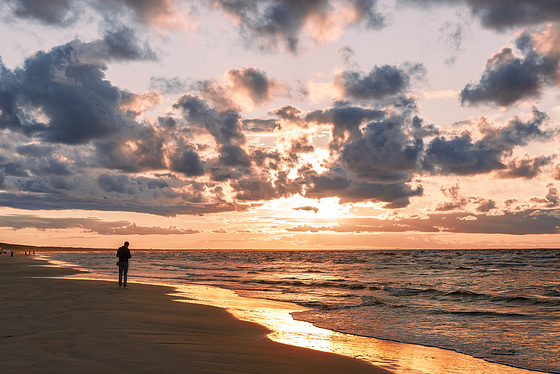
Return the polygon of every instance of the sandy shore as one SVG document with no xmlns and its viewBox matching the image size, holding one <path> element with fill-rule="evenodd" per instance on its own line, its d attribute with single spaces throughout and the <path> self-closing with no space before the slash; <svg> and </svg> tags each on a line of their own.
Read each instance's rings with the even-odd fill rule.
<svg viewBox="0 0 560 374">
<path fill-rule="evenodd" d="M 0 255 L 0 360 L 3 373 L 229 373 L 389 373 L 384 370 L 351 358 L 272 342 L 266 338 L 267 330 L 263 326 L 237 320 L 223 309 L 173 301 L 169 294 L 173 288 L 132 283 L 129 289 L 119 289 L 115 282 L 35 278 L 73 274 L 72 270 L 44 266 L 30 256 L 17 253 L 14 257 Z"/>
</svg>

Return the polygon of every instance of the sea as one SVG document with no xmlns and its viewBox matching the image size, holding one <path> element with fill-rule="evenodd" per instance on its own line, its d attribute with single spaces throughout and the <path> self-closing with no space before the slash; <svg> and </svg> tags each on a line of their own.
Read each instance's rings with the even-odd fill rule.
<svg viewBox="0 0 560 374">
<path fill-rule="evenodd" d="M 264 324 L 274 331 L 273 340 L 344 354 L 363 359 L 396 373 L 419 374 L 560 373 L 560 249 L 503 249 L 499 250 L 345 250 L 341 251 L 169 250 L 132 251 L 129 274 L 130 288 L 137 282 L 177 286 L 177 295 L 195 302 L 226 308 L 240 318 Z M 55 264 L 82 268 L 88 271 L 86 278 L 116 280 L 117 270 L 115 253 L 106 251 L 72 252 L 63 251 L 41 254 Z"/>
</svg>

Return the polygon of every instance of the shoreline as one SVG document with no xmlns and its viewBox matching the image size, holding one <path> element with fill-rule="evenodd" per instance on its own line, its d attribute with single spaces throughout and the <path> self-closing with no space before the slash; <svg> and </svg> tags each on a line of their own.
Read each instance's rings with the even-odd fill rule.
<svg viewBox="0 0 560 374">
<path fill-rule="evenodd" d="M 403 343 L 396 340 L 387 340 L 345 333 L 326 328 L 317 327 L 310 323 L 293 318 L 290 313 L 304 307 L 291 303 L 241 296 L 232 290 L 201 284 L 181 284 L 157 281 L 151 282 L 147 278 L 134 284 L 153 284 L 172 288 L 176 291 L 169 296 L 179 296 L 178 301 L 214 306 L 226 310 L 240 320 L 252 322 L 269 329 L 268 338 L 274 341 L 290 345 L 324 351 L 362 360 L 372 365 L 386 369 L 396 373 L 424 373 L 485 374 L 491 372 L 510 374 L 539 373 L 539 372 L 502 364 L 463 354 L 453 350 L 431 346 Z M 113 273 L 94 273 L 87 272 L 82 279 L 114 281 Z M 73 264 L 50 260 L 47 255 L 45 259 L 56 266 L 76 268 Z M 80 274 L 68 278 L 79 279 Z"/>
<path fill-rule="evenodd" d="M 0 276 L 3 288 L 2 294 L 0 338 L 0 356 L 6 373 L 25 372 L 32 373 L 115 372 L 133 372 L 148 373 L 161 371 L 183 373 L 288 373 L 367 373 L 380 374 L 389 372 L 362 361 L 348 357 L 274 342 L 267 338 L 268 329 L 257 324 L 239 320 L 221 308 L 174 301 L 173 288 L 135 283 L 127 290 L 119 289 L 113 281 L 49 278 L 78 274 L 76 270 L 42 265 L 34 258 L 21 256 L 0 256 Z"/>
</svg>

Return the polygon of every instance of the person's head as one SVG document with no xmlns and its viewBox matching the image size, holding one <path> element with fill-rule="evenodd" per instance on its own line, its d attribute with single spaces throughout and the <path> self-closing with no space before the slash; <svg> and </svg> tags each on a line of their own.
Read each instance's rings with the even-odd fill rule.
<svg viewBox="0 0 560 374">
<path fill-rule="evenodd" d="M 129 242 L 127 240 L 125 243 L 124 241 L 124 246 L 127 247 L 129 246 Z"/>
</svg>

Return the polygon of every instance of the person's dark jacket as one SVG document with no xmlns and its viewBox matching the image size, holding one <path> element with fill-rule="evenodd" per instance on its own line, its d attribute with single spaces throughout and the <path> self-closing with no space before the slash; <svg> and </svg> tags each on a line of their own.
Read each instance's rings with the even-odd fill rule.
<svg viewBox="0 0 560 374">
<path fill-rule="evenodd" d="M 124 245 L 117 250 L 117 252 L 116 256 L 119 257 L 119 261 L 124 262 L 128 262 L 128 259 L 131 258 L 130 249 Z"/>
</svg>

